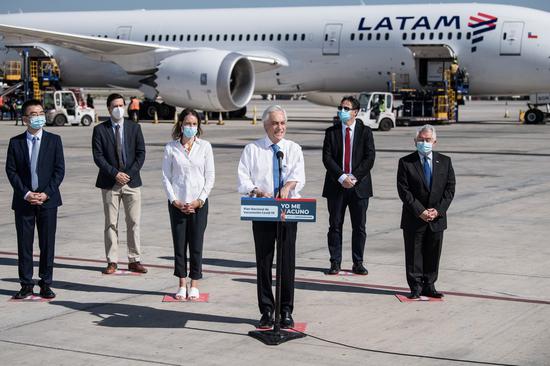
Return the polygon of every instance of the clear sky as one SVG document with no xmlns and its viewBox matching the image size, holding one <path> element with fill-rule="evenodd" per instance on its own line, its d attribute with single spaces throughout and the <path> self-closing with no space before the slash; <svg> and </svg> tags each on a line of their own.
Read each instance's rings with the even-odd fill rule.
<svg viewBox="0 0 550 366">
<path fill-rule="evenodd" d="M 283 0 L 277 1 L 263 0 L 259 1 L 245 0 L 133 0 L 53 0 L 46 1 L 41 0 L 0 0 L 0 13 L 16 12 L 47 11 L 105 10 L 120 9 L 172 9 L 195 8 L 238 7 L 281 6 L 303 6 L 349 4 L 368 4 L 431 3 L 456 3 L 467 2 L 511 4 L 535 8 L 550 11 L 550 0 L 472 0 L 468 1 L 460 0 L 347 0 Z"/>
</svg>

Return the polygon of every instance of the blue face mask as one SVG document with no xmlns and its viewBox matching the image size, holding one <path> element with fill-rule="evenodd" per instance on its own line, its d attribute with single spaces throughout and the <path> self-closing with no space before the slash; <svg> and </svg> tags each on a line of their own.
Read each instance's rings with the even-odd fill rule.
<svg viewBox="0 0 550 366">
<path fill-rule="evenodd" d="M 337 115 L 341 122 L 345 124 L 346 122 L 350 120 L 351 116 L 351 112 L 350 111 L 340 110 L 342 111 L 338 111 Z"/>
<path fill-rule="evenodd" d="M 424 155 L 429 155 L 429 154 L 432 150 L 433 144 L 429 142 L 422 141 L 418 141 L 417 143 L 416 141 L 416 147 L 418 151 L 419 152 Z"/>
<path fill-rule="evenodd" d="M 30 122 L 29 124 L 31 128 L 36 130 L 40 129 L 45 125 L 46 121 L 46 117 L 43 115 L 39 116 L 36 116 L 30 117 Z"/>
<path fill-rule="evenodd" d="M 183 133 L 186 138 L 191 138 L 195 136 L 197 134 L 198 128 L 194 126 L 184 126 L 183 129 Z"/>
</svg>

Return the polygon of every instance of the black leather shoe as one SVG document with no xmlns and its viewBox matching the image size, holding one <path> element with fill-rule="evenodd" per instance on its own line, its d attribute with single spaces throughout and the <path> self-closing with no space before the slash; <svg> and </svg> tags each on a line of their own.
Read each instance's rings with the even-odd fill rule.
<svg viewBox="0 0 550 366">
<path fill-rule="evenodd" d="M 361 275 L 368 275 L 368 271 L 362 262 L 356 262 L 352 267 L 352 271 L 354 274 Z"/>
<path fill-rule="evenodd" d="M 430 289 L 427 289 L 422 291 L 422 295 L 425 296 L 432 298 L 443 298 L 444 296 L 444 294 L 440 292 L 439 292 L 434 288 Z"/>
<path fill-rule="evenodd" d="M 56 295 L 51 289 L 49 285 L 43 285 L 42 287 L 41 285 L 40 296 L 43 298 L 48 299 L 52 299 L 56 297 Z"/>
<path fill-rule="evenodd" d="M 282 329 L 288 329 L 293 328 L 295 324 L 291 314 L 290 312 L 282 312 L 281 316 L 280 325 Z"/>
<path fill-rule="evenodd" d="M 18 293 L 17 293 L 12 297 L 15 299 L 23 299 L 28 297 L 34 295 L 33 290 L 33 286 L 31 285 L 22 285 L 22 286 Z"/>
<path fill-rule="evenodd" d="M 412 291 L 410 295 L 407 297 L 412 300 L 416 300 L 420 299 L 421 293 L 419 290 L 414 290 L 416 291 Z"/>
<path fill-rule="evenodd" d="M 336 262 L 331 262 L 331 264 L 330 268 L 327 273 L 327 274 L 332 275 L 337 275 L 339 272 L 341 268 L 340 267 L 340 263 Z"/>
<path fill-rule="evenodd" d="M 261 329 L 269 329 L 273 327 L 274 323 L 273 315 L 271 312 L 267 311 L 262 314 L 262 316 L 259 321 L 258 328 Z"/>
</svg>

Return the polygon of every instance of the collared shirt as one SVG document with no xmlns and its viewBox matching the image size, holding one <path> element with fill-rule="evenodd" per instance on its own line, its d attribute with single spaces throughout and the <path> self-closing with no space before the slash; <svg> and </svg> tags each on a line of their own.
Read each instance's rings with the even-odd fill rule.
<svg viewBox="0 0 550 366">
<path fill-rule="evenodd" d="M 40 151 L 40 145 L 42 140 L 43 130 L 44 129 L 40 129 L 35 135 L 31 134 L 27 129 L 26 134 L 26 140 L 28 148 L 29 160 L 29 164 L 32 160 L 32 155 L 33 141 L 32 143 L 33 137 L 37 137 L 39 139 L 34 143 L 38 145 L 37 146 L 38 151 Z M 31 191 L 29 191 L 24 195 L 24 199 L 26 199 L 28 195 Z"/>
<path fill-rule="evenodd" d="M 124 142 L 125 142 L 124 135 L 124 121 L 123 119 L 121 123 L 117 123 L 112 119 L 111 118 L 112 127 L 115 138 L 115 143 L 116 141 L 116 132 L 117 134 L 116 126 L 121 126 L 119 127 L 120 139 L 121 137 L 122 155 L 123 161 L 126 162 L 126 150 Z"/>
<path fill-rule="evenodd" d="M 264 192 L 274 192 L 273 173 L 273 151 L 271 147 L 273 143 L 267 135 L 263 138 L 255 141 L 246 145 L 241 155 L 238 167 L 238 189 L 239 193 L 246 195 L 256 188 Z M 294 189 L 289 192 L 289 198 L 300 198 L 299 192 L 303 189 L 305 182 L 305 173 L 303 153 L 299 144 L 289 140 L 283 139 L 277 143 L 284 155 L 282 161 L 282 180 L 284 184 L 289 181 L 296 181 L 297 183 Z"/>
<path fill-rule="evenodd" d="M 428 161 L 428 163 L 433 174 L 433 153 L 431 152 L 427 155 Z M 418 152 L 422 166 L 423 168 L 424 166 L 424 157 L 426 156 Z"/>
<path fill-rule="evenodd" d="M 343 145 L 342 166 L 345 171 L 345 143 L 346 131 L 348 127 L 350 128 L 350 170 L 349 174 L 351 175 L 352 174 L 352 170 L 353 162 L 352 164 L 353 143 L 354 131 L 356 124 L 356 120 L 354 120 L 353 124 L 349 126 L 346 125 L 347 124 L 342 123 Z M 338 180 L 340 184 L 347 178 L 348 174 L 342 174 L 339 178 Z"/>
<path fill-rule="evenodd" d="M 213 152 L 211 145 L 208 141 L 196 138 L 189 153 L 178 139 L 168 143 L 165 147 L 162 165 L 162 181 L 167 198 L 171 202 L 178 200 L 188 204 L 197 198 L 206 201 L 213 187 L 215 179 L 215 172 Z"/>
</svg>

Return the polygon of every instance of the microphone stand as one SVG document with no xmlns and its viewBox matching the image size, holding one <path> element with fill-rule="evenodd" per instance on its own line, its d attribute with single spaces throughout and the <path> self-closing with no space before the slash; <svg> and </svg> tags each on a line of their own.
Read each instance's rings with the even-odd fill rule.
<svg viewBox="0 0 550 366">
<path fill-rule="evenodd" d="M 281 330 L 280 324 L 281 312 L 281 275 L 283 263 L 282 247 L 283 245 L 283 228 L 284 224 L 281 212 L 279 219 L 277 220 L 276 239 L 277 244 L 276 249 L 277 254 L 276 269 L 276 281 L 275 304 L 275 321 L 274 328 L 271 330 L 260 331 L 262 330 L 251 331 L 247 334 L 252 337 L 259 340 L 267 345 L 279 345 L 288 341 L 305 337 L 305 334 L 297 332 L 292 332 L 285 330 Z M 282 169 L 282 160 L 284 155 L 281 151 L 277 152 L 279 175 L 279 188 L 276 199 L 281 199 L 280 192 L 283 186 Z"/>
</svg>

